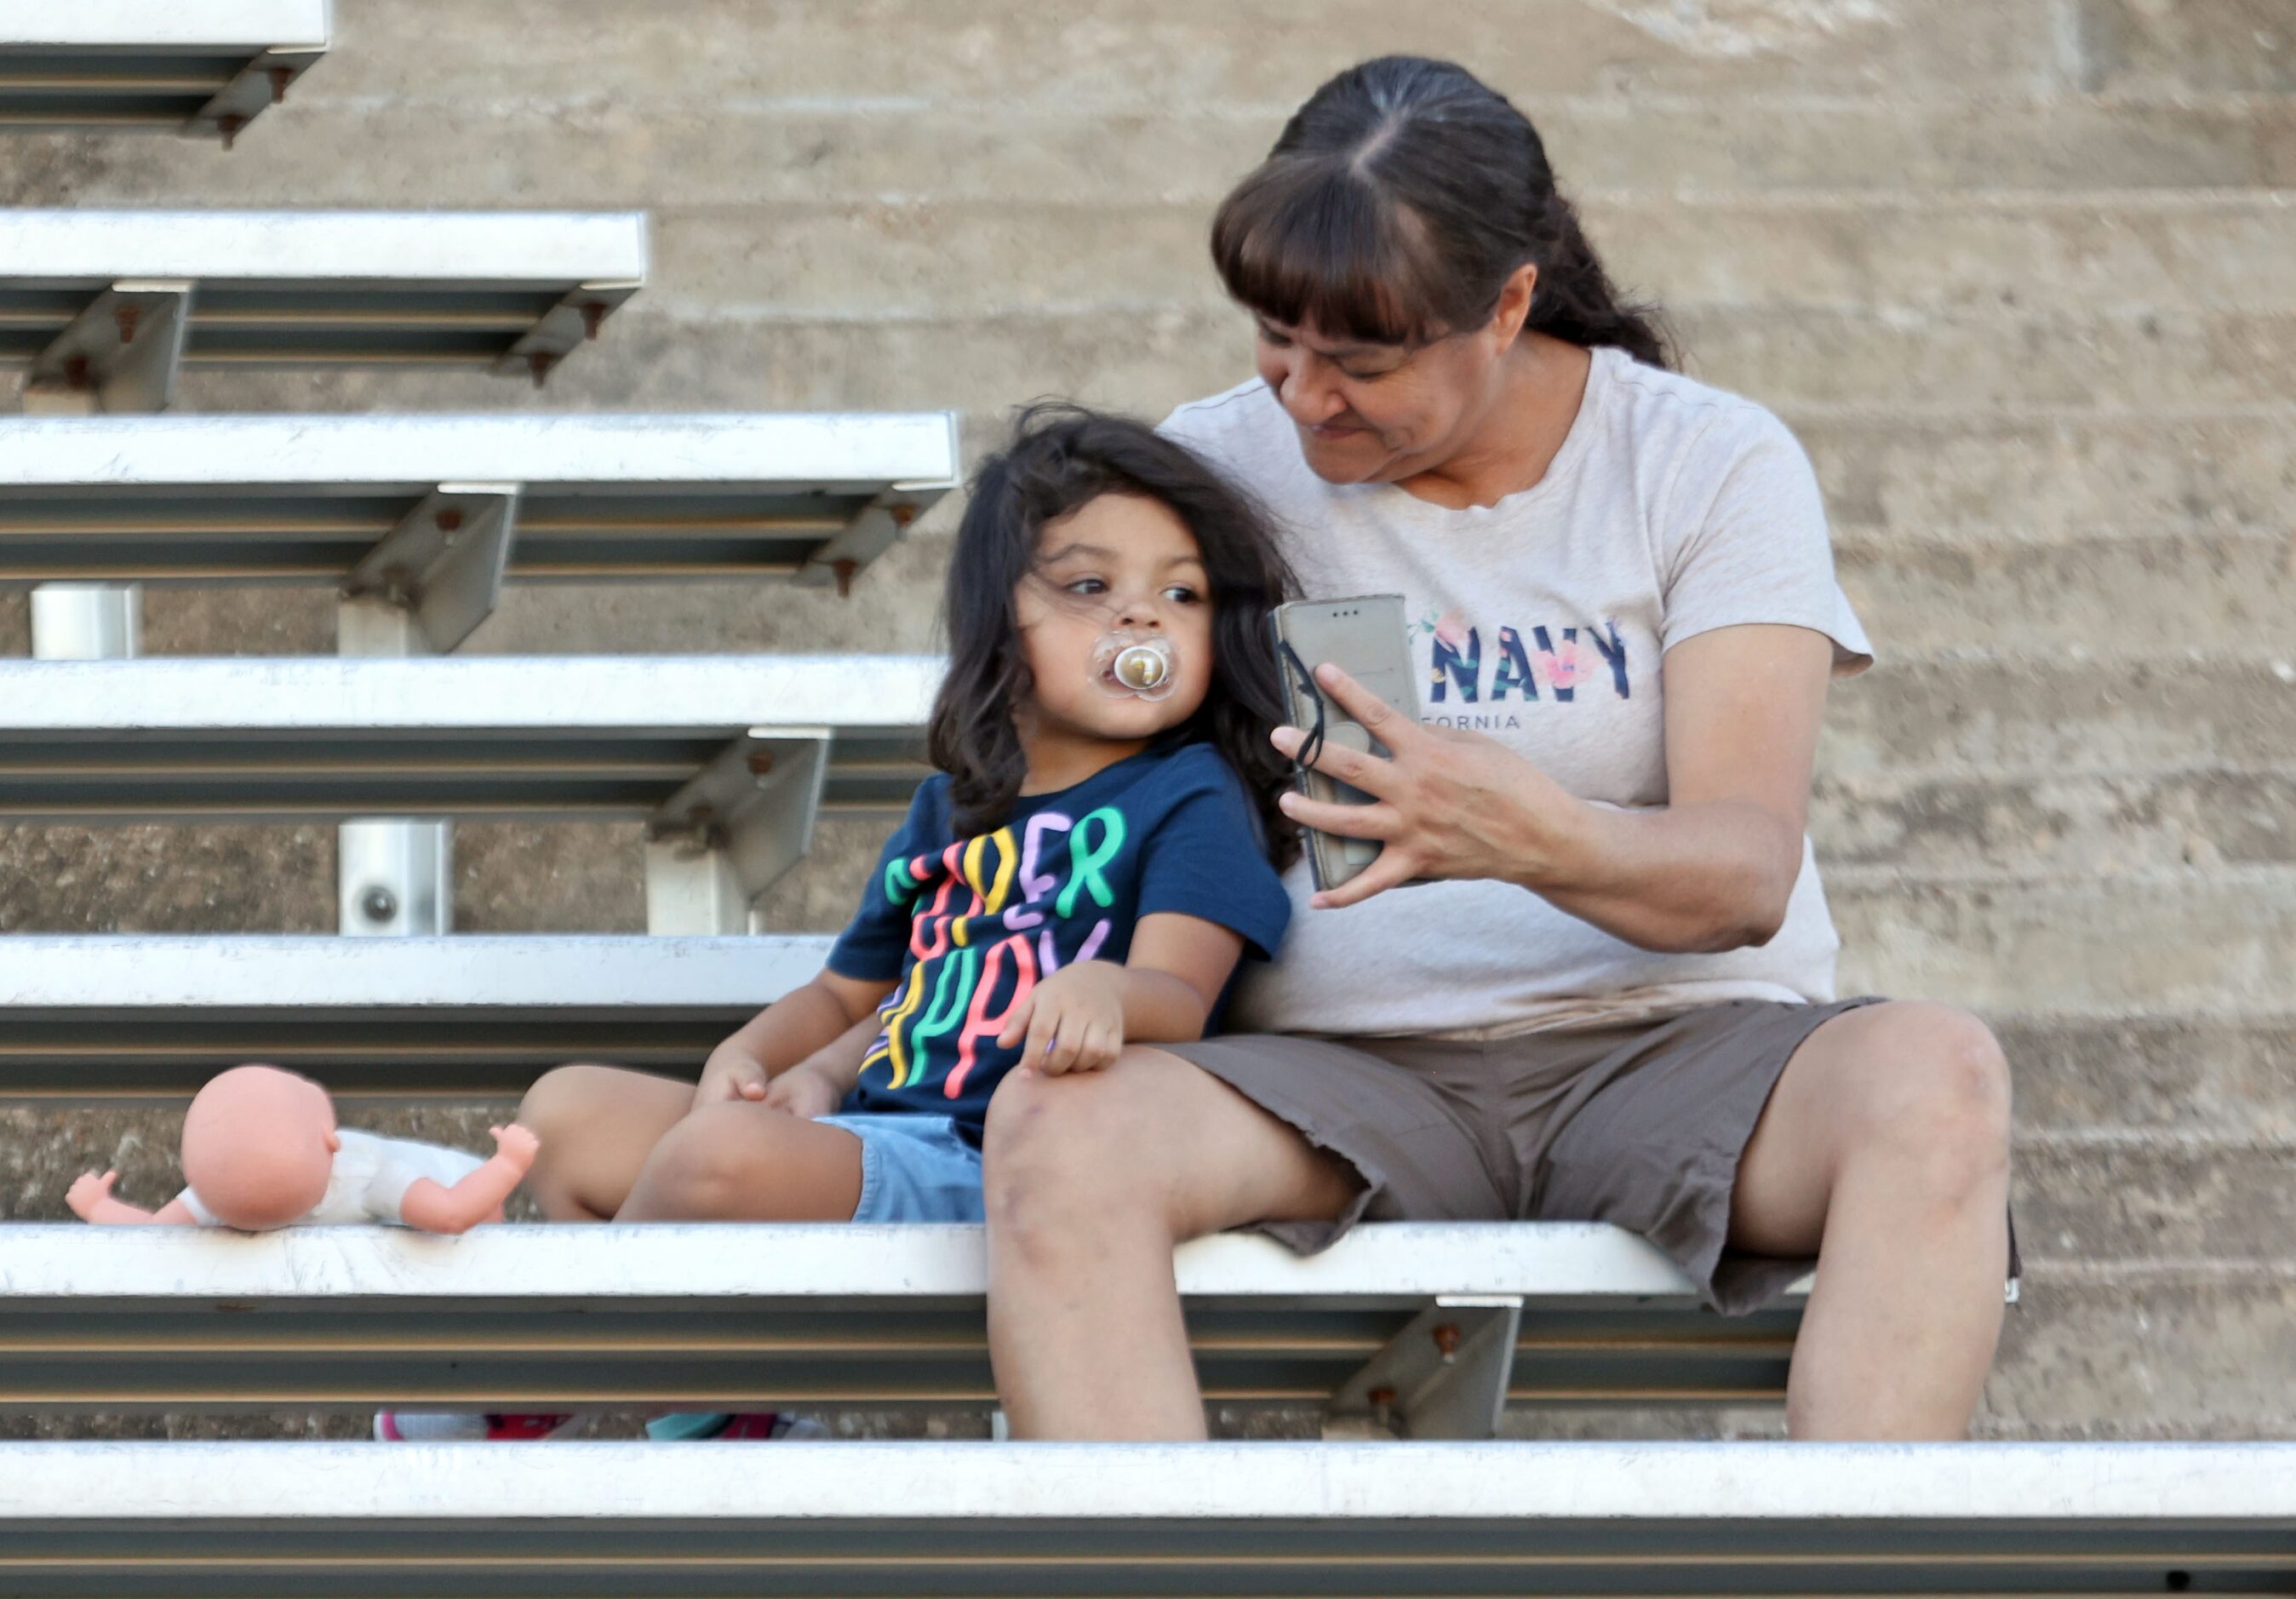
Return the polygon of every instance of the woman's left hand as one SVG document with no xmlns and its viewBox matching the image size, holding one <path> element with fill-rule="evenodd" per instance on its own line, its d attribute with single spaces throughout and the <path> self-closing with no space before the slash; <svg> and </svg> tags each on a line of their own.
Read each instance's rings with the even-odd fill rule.
<svg viewBox="0 0 2296 1599">
<path fill-rule="evenodd" d="M 1378 840 L 1382 847 L 1379 858 L 1350 882 L 1313 898 L 1316 908 L 1342 908 L 1417 879 L 1493 880 L 1534 884 L 1583 809 L 1581 802 L 1529 763 L 1481 734 L 1422 724 L 1398 712 L 1333 665 L 1324 664 L 1316 668 L 1316 682 L 1331 701 L 1390 752 L 1386 759 L 1327 742 L 1314 768 L 1372 795 L 1375 804 L 1355 806 L 1315 801 L 1294 791 L 1282 796 L 1283 809 L 1301 826 L 1341 836 Z M 1272 737 L 1280 752 L 1293 757 L 1305 738 L 1300 729 L 1279 726 Z"/>
</svg>

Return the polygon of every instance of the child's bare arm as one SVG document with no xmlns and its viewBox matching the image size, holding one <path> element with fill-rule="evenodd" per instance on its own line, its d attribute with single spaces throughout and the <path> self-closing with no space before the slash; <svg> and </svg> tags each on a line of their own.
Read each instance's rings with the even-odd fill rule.
<svg viewBox="0 0 2296 1599">
<path fill-rule="evenodd" d="M 438 1234 L 458 1234 L 493 1216 L 529 1170 L 540 1144 L 532 1131 L 515 1123 L 490 1129 L 498 1147 L 496 1155 L 448 1188 L 430 1178 L 417 1178 L 406 1190 L 400 1205 L 401 1219 L 408 1226 Z"/>
<path fill-rule="evenodd" d="M 861 1041 L 862 1052 L 873 1038 L 874 1010 L 894 986 L 892 982 L 850 979 L 825 970 L 745 1024 L 712 1051 L 696 1093 L 696 1104 L 736 1099 L 764 1100 L 767 1085 L 780 1074 L 823 1054 L 840 1052 L 849 1035 L 871 1027 L 871 1037 Z M 855 1054 L 850 1062 L 857 1076 L 861 1055 Z"/>
<path fill-rule="evenodd" d="M 1010 1016 L 998 1043 L 1023 1045 L 1021 1064 L 1052 1074 L 1105 1068 L 1126 1043 L 1184 1042 L 1198 1039 L 1243 950 L 1243 940 L 1236 932 L 1201 918 L 1172 912 L 1145 916 L 1136 928 L 1126 964 L 1095 961 L 1070 964 L 1040 983 Z"/>
<path fill-rule="evenodd" d="M 878 1014 L 873 1011 L 836 1040 L 771 1078 L 761 1102 L 808 1119 L 832 1114 L 856 1086 L 866 1054 L 882 1031 Z"/>
</svg>

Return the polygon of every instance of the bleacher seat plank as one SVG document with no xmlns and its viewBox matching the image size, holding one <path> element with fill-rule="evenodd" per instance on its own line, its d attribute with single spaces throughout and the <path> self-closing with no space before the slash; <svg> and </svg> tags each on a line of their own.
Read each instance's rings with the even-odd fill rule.
<svg viewBox="0 0 2296 1599">
<path fill-rule="evenodd" d="M 650 1444 L 561 1442 L 487 1446 L 210 1443 L 0 1445 L 0 1584 L 16 1595 L 1411 1595 L 2286 1592 L 2296 1580 L 2296 1445 L 1431 1444 L 988 1445 L 967 1443 Z"/>
<path fill-rule="evenodd" d="M 690 1074 L 727 1032 L 817 972 L 832 940 L 814 935 L 708 938 L 476 935 L 348 941 L 332 936 L 25 935 L 0 943 L 0 1097 L 63 1100 L 187 1095 L 213 1072 L 250 1059 L 273 1062 L 315 1074 L 340 1094 L 395 1096 L 519 1095 L 543 1069 L 577 1058 Z"/>
<path fill-rule="evenodd" d="M 325 51 L 331 36 L 327 0 L 0 0 L 0 128 L 146 128 L 232 137 L 277 101 Z"/>
<path fill-rule="evenodd" d="M 980 1411 L 995 1403 L 983 1316 L 988 1273 L 983 1231 L 964 1226 L 491 1226 L 450 1241 L 387 1229 L 303 1229 L 250 1238 L 216 1232 L 23 1225 L 0 1229 L 0 1407 L 70 1410 L 366 1407 L 377 1403 L 464 1407 L 854 1406 Z M 1324 1405 L 1416 1318 L 1510 1295 L 1523 1301 L 1513 1360 L 1496 1368 L 1514 1402 L 1549 1405 L 1773 1403 L 1782 1395 L 1800 1302 L 1743 1319 L 1705 1314 L 1683 1275 L 1644 1239 L 1601 1224 L 1367 1224 L 1324 1253 L 1302 1259 L 1256 1235 L 1221 1235 L 1181 1248 L 1175 1267 L 1207 1397 L 1232 1406 Z"/>
<path fill-rule="evenodd" d="M 829 742 L 826 805 L 904 808 L 923 772 L 915 748 L 945 664 L 937 657 L 782 655 L 750 657 L 538 657 L 406 660 L 266 658 L 0 662 L 0 820 L 81 824 L 135 821 L 332 819 L 357 815 L 626 818 L 650 816 L 737 743 Z"/>
<path fill-rule="evenodd" d="M 483 365 L 511 373 L 545 373 L 644 283 L 648 231 L 644 213 L 141 210 L 9 209 L 0 231 L 0 361 L 36 361 L 120 284 L 165 286 L 184 298 L 184 361 L 263 365 L 357 364 Z"/>
<path fill-rule="evenodd" d="M 516 496 L 505 576 L 517 580 L 793 576 L 823 582 L 849 578 L 955 484 L 961 472 L 954 416 L 918 414 L 0 417 L 0 581 L 342 582 L 442 484 L 481 483 Z"/>
</svg>

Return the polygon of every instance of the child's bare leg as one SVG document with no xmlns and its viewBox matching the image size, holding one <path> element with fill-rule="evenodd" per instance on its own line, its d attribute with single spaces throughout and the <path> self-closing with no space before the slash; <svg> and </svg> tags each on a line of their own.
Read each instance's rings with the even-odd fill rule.
<svg viewBox="0 0 2296 1599">
<path fill-rule="evenodd" d="M 615 1217 L 657 1142 L 692 1109 L 694 1091 L 692 1083 L 617 1068 L 579 1064 L 556 1068 L 539 1078 L 525 1097 L 516 1119 L 537 1135 L 540 1149 L 524 1184 L 547 1219 L 554 1221 L 603 1221 Z"/>
<path fill-rule="evenodd" d="M 859 1137 L 840 1128 L 794 1117 L 781 1110 L 744 1101 L 701 1106 L 662 1134 L 652 1148 L 614 1219 L 626 1222 L 673 1220 L 841 1221 L 851 1219 L 860 1197 L 863 1149 Z"/>
</svg>

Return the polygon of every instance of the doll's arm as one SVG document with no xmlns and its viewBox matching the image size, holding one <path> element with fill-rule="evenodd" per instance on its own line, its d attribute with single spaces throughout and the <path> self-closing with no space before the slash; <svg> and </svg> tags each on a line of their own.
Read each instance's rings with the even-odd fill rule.
<svg viewBox="0 0 2296 1599">
<path fill-rule="evenodd" d="M 156 1212 L 147 1211 L 111 1197 L 111 1190 L 119 1175 L 114 1170 L 101 1174 L 86 1173 L 74 1182 L 67 1195 L 67 1204 L 85 1221 L 94 1225 L 166 1225 L 197 1226 L 198 1221 L 179 1196 Z"/>
<path fill-rule="evenodd" d="M 405 1192 L 400 1207 L 401 1218 L 407 1226 L 438 1234 L 458 1234 L 493 1216 L 529 1171 L 540 1145 L 532 1131 L 515 1123 L 490 1129 L 498 1147 L 496 1155 L 449 1188 L 426 1177 L 414 1180 Z"/>
</svg>

